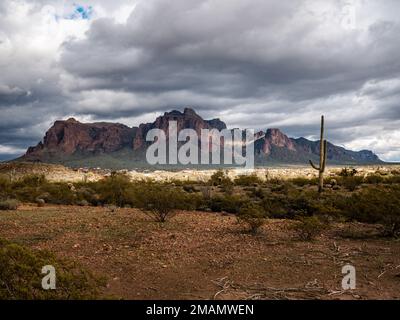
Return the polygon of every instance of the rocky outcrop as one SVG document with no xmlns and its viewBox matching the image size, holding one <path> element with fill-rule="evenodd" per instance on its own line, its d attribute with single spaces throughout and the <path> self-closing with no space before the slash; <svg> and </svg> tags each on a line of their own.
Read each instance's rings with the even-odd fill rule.
<svg viewBox="0 0 400 320">
<path fill-rule="evenodd" d="M 226 124 L 218 119 L 209 120 L 205 120 L 197 114 L 194 110 L 189 108 L 185 108 L 183 113 L 175 110 L 171 112 L 167 112 L 162 116 L 158 117 L 154 123 L 141 124 L 139 127 L 133 144 L 133 149 L 136 150 L 140 149 L 146 145 L 146 136 L 148 132 L 152 129 L 160 129 L 166 132 L 168 139 L 168 130 L 170 121 L 177 121 L 177 126 L 178 132 L 183 129 L 192 129 L 196 131 L 200 138 L 202 128 L 203 129 L 216 129 L 221 130 L 226 129 Z"/>
<path fill-rule="evenodd" d="M 40 160 L 43 155 L 50 156 L 71 156 L 78 152 L 86 154 L 111 153 L 127 147 L 131 146 L 133 140 L 136 133 L 136 128 L 130 128 L 122 124 L 110 123 L 81 123 L 72 118 L 65 121 L 56 121 L 52 127 L 47 132 L 43 140 L 35 147 L 30 147 L 26 154 L 26 158 L 31 159 L 36 159 Z"/>
<path fill-rule="evenodd" d="M 105 167 L 112 167 L 119 163 L 118 168 L 135 167 L 136 161 L 144 161 L 146 147 L 152 142 L 146 142 L 146 136 L 150 129 L 162 129 L 168 135 L 169 121 L 176 121 L 178 131 L 185 129 L 193 129 L 200 135 L 202 129 L 214 129 L 221 130 L 226 129 L 225 123 L 218 119 L 205 120 L 192 109 L 186 108 L 183 112 L 175 111 L 167 112 L 151 123 L 142 124 L 138 127 L 131 128 L 122 124 L 114 123 L 81 123 L 72 118 L 65 121 L 56 121 L 52 127 L 48 130 L 42 142 L 34 147 L 30 147 L 25 155 L 18 160 L 68 164 L 75 166 L 77 162 L 87 167 L 89 158 L 91 166 L 95 163 Z M 319 153 L 319 141 L 310 141 L 304 138 L 294 139 L 287 136 L 278 129 L 269 129 L 265 131 L 260 131 L 255 134 L 254 148 L 258 164 L 271 163 L 293 163 L 306 164 L 310 158 L 314 160 Z M 328 163 L 332 164 L 345 163 L 363 164 L 370 163 L 381 163 L 380 159 L 372 152 L 367 150 L 356 152 L 328 143 Z M 103 155 L 108 159 L 99 160 Z"/>
<path fill-rule="evenodd" d="M 268 129 L 265 135 L 264 142 L 262 148 L 263 153 L 270 156 L 271 152 L 272 146 L 280 147 L 281 148 L 285 148 L 291 151 L 296 151 L 295 145 L 293 141 L 290 139 L 278 129 Z"/>
</svg>

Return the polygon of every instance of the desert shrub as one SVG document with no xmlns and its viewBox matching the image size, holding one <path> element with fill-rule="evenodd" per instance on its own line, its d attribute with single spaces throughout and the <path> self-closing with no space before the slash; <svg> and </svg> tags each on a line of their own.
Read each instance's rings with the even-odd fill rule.
<svg viewBox="0 0 400 320">
<path fill-rule="evenodd" d="M 214 212 L 226 212 L 235 214 L 239 212 L 240 208 L 247 200 L 247 198 L 235 195 L 219 195 L 212 197 L 208 202 L 208 207 Z"/>
<path fill-rule="evenodd" d="M 345 187 L 347 190 L 352 191 L 353 191 L 359 186 L 363 183 L 363 178 L 358 176 L 343 176 L 338 182 L 341 186 Z"/>
<path fill-rule="evenodd" d="M 294 188 L 292 183 L 288 181 L 278 180 L 280 182 L 276 184 L 273 184 L 271 187 L 271 191 L 274 192 L 284 194 L 288 194 Z"/>
<path fill-rule="evenodd" d="M 246 205 L 242 206 L 237 217 L 239 223 L 245 226 L 246 230 L 247 230 L 254 234 L 265 224 L 267 218 L 265 213 L 262 207 L 253 203 L 247 203 Z"/>
<path fill-rule="evenodd" d="M 209 186 L 204 186 L 200 188 L 200 191 L 202 195 L 205 200 L 210 200 L 212 195 L 212 188 Z"/>
<path fill-rule="evenodd" d="M 381 175 L 373 174 L 374 175 L 369 175 L 364 178 L 364 182 L 368 184 L 377 184 L 385 182 L 386 179 L 382 176 Z"/>
<path fill-rule="evenodd" d="M 5 175 L 0 175 L 0 197 L 4 196 L 4 197 L 8 195 L 10 193 L 11 185 L 10 178 Z"/>
<path fill-rule="evenodd" d="M 221 186 L 221 191 L 228 195 L 232 195 L 234 192 L 234 187 L 233 183 L 228 183 L 230 184 L 225 184 Z"/>
<path fill-rule="evenodd" d="M 253 187 L 250 193 L 251 196 L 255 198 L 262 199 L 265 197 L 265 193 L 263 189 L 264 188 L 258 187 Z"/>
<path fill-rule="evenodd" d="M 97 297 L 99 293 L 99 289 L 105 284 L 103 280 L 93 276 L 92 274 L 80 268 L 75 264 L 71 262 L 58 260 L 50 253 L 46 251 L 34 251 L 19 245 L 0 239 L 0 300 L 16 300 L 67 299 L 89 299 Z M 42 278 L 45 276 L 41 272 L 42 268 L 47 265 L 51 265 L 55 267 L 56 271 L 56 290 L 43 290 L 41 286 Z"/>
<path fill-rule="evenodd" d="M 46 193 L 46 200 L 48 203 L 62 205 L 70 205 L 75 204 L 76 200 L 76 195 L 70 188 L 67 183 L 48 183 L 41 188 L 41 193 Z M 37 198 L 41 198 L 41 194 L 40 196 L 39 194 Z"/>
<path fill-rule="evenodd" d="M 188 180 L 172 179 L 168 181 L 163 182 L 165 183 L 163 184 L 168 185 L 180 186 L 184 187 L 187 186 L 191 186 L 196 185 L 203 184 L 203 182 L 194 180 Z"/>
<path fill-rule="evenodd" d="M 400 175 L 394 175 L 387 177 L 384 182 L 388 184 L 400 184 Z"/>
<path fill-rule="evenodd" d="M 13 183 L 10 190 L 8 194 L 10 197 L 14 197 L 21 201 L 26 202 L 35 202 L 35 199 L 39 197 L 41 193 L 43 193 L 42 189 L 44 185 L 49 184 L 46 180 L 44 175 L 37 175 L 33 174 L 31 175 L 27 175 Z"/>
<path fill-rule="evenodd" d="M 260 205 L 262 206 L 264 211 L 269 217 L 277 219 L 290 218 L 289 216 L 287 197 L 282 195 L 278 195 L 268 194 L 262 200 Z"/>
<path fill-rule="evenodd" d="M 96 193 L 96 191 L 89 187 L 85 186 L 80 186 L 76 191 L 77 201 L 80 202 L 85 201 L 89 204 L 91 204 L 95 206 L 99 204 L 100 200 L 100 196 Z"/>
<path fill-rule="evenodd" d="M 318 216 L 303 216 L 297 218 L 295 224 L 291 225 L 290 229 L 295 231 L 300 239 L 306 241 L 310 241 L 321 234 L 323 230 L 325 230 L 328 226 L 326 222 L 321 220 Z"/>
<path fill-rule="evenodd" d="M 91 185 L 95 191 L 99 194 L 99 202 L 103 204 L 113 204 L 117 206 L 122 207 L 127 204 L 131 204 L 134 200 L 136 191 L 133 184 L 128 176 L 121 174 L 115 173 L 110 176 L 102 180 L 95 184 Z"/>
<path fill-rule="evenodd" d="M 358 172 L 356 169 L 352 168 L 343 168 L 338 175 L 342 177 L 351 177 L 355 176 Z"/>
<path fill-rule="evenodd" d="M 208 182 L 209 185 L 213 186 L 217 186 L 221 185 L 223 186 L 232 184 L 232 181 L 223 170 L 218 170 L 211 176 Z"/>
<path fill-rule="evenodd" d="M 281 179 L 276 177 L 272 178 L 270 178 L 266 177 L 266 180 L 267 184 L 272 185 L 281 185 L 284 181 Z"/>
<path fill-rule="evenodd" d="M 183 190 L 188 193 L 195 193 L 200 191 L 193 185 L 189 184 L 190 185 L 183 185 Z"/>
<path fill-rule="evenodd" d="M 316 178 L 312 178 L 312 179 L 302 177 L 298 177 L 290 180 L 291 183 L 296 186 L 303 187 L 307 185 L 317 185 L 318 182 Z"/>
<path fill-rule="evenodd" d="M 22 186 L 18 188 L 14 187 L 12 191 L 12 192 L 9 193 L 9 196 L 17 199 L 22 202 L 35 202 L 35 199 L 39 197 L 42 193 L 42 192 L 39 187 L 35 187 L 27 186 L 23 187 Z"/>
<path fill-rule="evenodd" d="M 400 235 L 400 188 L 378 188 L 377 187 L 364 190 L 347 198 L 344 197 L 337 205 L 342 210 L 342 214 L 350 220 L 366 223 L 377 224 L 381 224 L 384 228 L 383 234 L 388 236 L 397 237 Z"/>
<path fill-rule="evenodd" d="M 19 205 L 19 201 L 14 199 L 7 199 L 9 200 L 0 201 L 0 210 L 17 210 L 17 209 Z"/>
<path fill-rule="evenodd" d="M 161 185 L 153 183 L 148 183 L 142 191 L 137 193 L 137 206 L 158 222 L 164 222 L 175 215 L 177 209 L 193 209 L 191 199 L 180 189 Z"/>
<path fill-rule="evenodd" d="M 331 220 L 339 217 L 341 213 L 339 209 L 335 207 L 336 196 L 331 196 L 325 195 L 323 196 L 319 195 L 317 191 L 311 190 L 303 191 L 305 190 L 291 190 L 288 194 L 270 193 L 265 195 L 261 202 L 261 204 L 266 212 L 268 212 L 271 218 L 284 219 L 294 219 L 300 216 L 310 216 L 317 215 L 321 217 L 329 216 Z"/>
<path fill-rule="evenodd" d="M 263 183 L 263 182 L 257 175 L 253 174 L 249 175 L 241 175 L 237 176 L 234 180 L 235 185 L 244 186 L 255 186 Z"/>
<path fill-rule="evenodd" d="M 29 174 L 31 175 L 26 175 L 21 179 L 14 183 L 15 187 L 30 187 L 37 188 L 41 186 L 46 183 L 47 183 L 47 181 L 44 175 L 34 174 Z"/>
</svg>

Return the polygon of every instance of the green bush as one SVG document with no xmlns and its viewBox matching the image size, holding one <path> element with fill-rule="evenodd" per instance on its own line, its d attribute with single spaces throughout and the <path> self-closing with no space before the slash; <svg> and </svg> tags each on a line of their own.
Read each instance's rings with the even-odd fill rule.
<svg viewBox="0 0 400 320">
<path fill-rule="evenodd" d="M 11 184 L 10 179 L 8 176 L 4 175 L 0 175 L 0 197 L 4 197 L 8 196 L 11 190 Z"/>
<path fill-rule="evenodd" d="M 383 176 L 375 174 L 373 175 L 369 175 L 365 177 L 364 182 L 368 184 L 377 184 L 384 183 L 386 179 Z"/>
<path fill-rule="evenodd" d="M 344 177 L 353 177 L 359 172 L 356 169 L 352 168 L 343 168 L 339 174 L 339 176 Z"/>
<path fill-rule="evenodd" d="M 41 198 L 44 192 L 46 195 L 46 199 L 45 199 L 47 203 L 62 205 L 72 205 L 76 203 L 77 198 L 75 192 L 71 190 L 67 183 L 49 183 L 45 185 L 40 189 L 40 195 L 36 198 Z"/>
<path fill-rule="evenodd" d="M 89 299 L 96 298 L 99 293 L 99 289 L 104 286 L 104 281 L 94 276 L 90 273 L 80 268 L 74 263 L 56 259 L 52 254 L 46 251 L 34 251 L 19 245 L 0 239 L 0 300 L 25 300 L 64 299 Z M 56 290 L 44 290 L 41 285 L 42 279 L 45 275 L 41 274 L 42 268 L 50 264 L 56 268 Z"/>
<path fill-rule="evenodd" d="M 117 206 L 122 207 L 128 204 L 132 205 L 135 197 L 136 191 L 133 184 L 128 176 L 122 174 L 114 173 L 110 176 L 92 185 L 93 189 L 99 194 L 99 202 L 102 204 L 112 204 Z M 89 198 L 85 200 L 90 201 Z"/>
<path fill-rule="evenodd" d="M 80 202 L 85 201 L 89 204 L 96 206 L 100 203 L 100 197 L 96 192 L 96 191 L 91 188 L 87 186 L 81 186 L 76 190 L 76 195 L 79 203 Z"/>
<path fill-rule="evenodd" d="M 377 187 L 364 190 L 347 198 L 343 197 L 341 201 L 336 205 L 342 210 L 342 214 L 350 220 L 353 220 L 365 223 L 380 224 L 384 227 L 384 235 L 395 237 L 400 235 L 400 187 L 380 188 Z"/>
<path fill-rule="evenodd" d="M 215 186 L 219 186 L 219 185 L 223 186 L 232 185 L 232 181 L 231 180 L 223 170 L 218 170 L 211 176 L 208 182 L 208 185 Z"/>
<path fill-rule="evenodd" d="M 241 175 L 237 176 L 234 180 L 235 185 L 244 186 L 256 186 L 262 184 L 263 182 L 257 175 L 253 174 L 249 175 Z"/>
<path fill-rule="evenodd" d="M 289 181 L 284 181 L 282 180 L 278 182 L 280 183 L 274 184 L 271 187 L 271 191 L 274 192 L 282 194 L 289 194 L 294 188 L 293 184 Z"/>
<path fill-rule="evenodd" d="M 291 183 L 296 186 L 303 187 L 307 185 L 317 185 L 318 183 L 318 182 L 317 178 L 312 178 L 312 179 L 300 177 L 296 178 L 294 178 L 290 180 Z"/>
<path fill-rule="evenodd" d="M 44 175 L 34 174 L 29 174 L 31 175 L 26 175 L 21 179 L 14 183 L 15 186 L 18 187 L 22 186 L 25 187 L 32 187 L 37 188 L 41 186 L 46 183 L 47 183 L 47 181 Z"/>
<path fill-rule="evenodd" d="M 282 195 L 279 195 L 269 194 L 263 198 L 261 202 L 261 206 L 262 206 L 264 211 L 269 217 L 277 219 L 291 218 L 290 215 L 288 208 L 288 204 L 287 197 Z"/>
<path fill-rule="evenodd" d="M 147 214 L 152 217 L 155 221 L 164 223 L 168 219 L 174 216 L 176 210 L 193 209 L 193 204 L 190 197 L 185 192 L 180 189 L 175 188 L 152 183 L 147 183 L 143 188 L 142 192 L 138 192 L 137 197 L 137 205 Z"/>
<path fill-rule="evenodd" d="M 239 212 L 240 208 L 247 200 L 247 198 L 242 196 L 234 195 L 217 195 L 208 200 L 208 207 L 214 212 L 226 212 L 235 214 Z"/>
<path fill-rule="evenodd" d="M 353 191 L 359 186 L 363 183 L 363 178 L 358 176 L 344 176 L 338 181 L 339 185 L 340 185 L 346 188 L 347 190 L 352 191 Z"/>
<path fill-rule="evenodd" d="M 9 200 L 0 201 L 0 210 L 17 210 L 19 205 L 19 201 L 14 199 L 7 199 Z"/>
<path fill-rule="evenodd" d="M 290 229 L 295 231 L 300 239 L 306 241 L 310 241 L 321 234 L 328 226 L 326 222 L 321 221 L 321 219 L 316 216 L 304 216 L 298 217 L 295 224 L 291 225 Z"/>
<path fill-rule="evenodd" d="M 267 218 L 265 213 L 262 207 L 253 203 L 248 203 L 242 207 L 237 217 L 239 223 L 245 226 L 246 230 L 247 230 L 254 234 L 265 224 Z"/>
<path fill-rule="evenodd" d="M 400 175 L 394 175 L 387 177 L 384 182 L 388 184 L 400 184 Z"/>
</svg>

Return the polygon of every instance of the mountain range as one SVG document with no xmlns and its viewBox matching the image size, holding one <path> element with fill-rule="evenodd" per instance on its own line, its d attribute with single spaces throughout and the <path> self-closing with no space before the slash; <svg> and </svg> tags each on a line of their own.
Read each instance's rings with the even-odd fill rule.
<svg viewBox="0 0 400 320">
<path fill-rule="evenodd" d="M 160 129 L 168 133 L 168 121 L 177 121 L 178 130 L 187 129 L 193 129 L 200 135 L 201 129 L 215 129 L 222 130 L 227 128 L 226 124 L 219 119 L 205 120 L 192 109 L 187 108 L 182 112 L 174 110 L 158 117 L 154 122 L 142 124 L 138 127 L 129 127 L 123 124 L 102 122 L 94 123 L 81 123 L 73 118 L 63 121 L 56 121 L 52 127 L 47 131 L 44 138 L 37 146 L 29 148 L 24 156 L 15 160 L 19 161 L 57 163 L 75 167 L 97 167 L 117 169 L 131 169 L 148 167 L 145 157 L 146 149 L 151 143 L 146 141 L 147 132 L 152 129 Z M 256 165 L 307 164 L 308 160 L 317 160 L 319 156 L 319 141 L 311 141 L 304 138 L 290 138 L 278 129 L 273 128 L 255 133 L 254 145 Z M 351 151 L 328 142 L 328 164 L 368 164 L 383 163 L 372 151 L 365 150 L 361 151 Z"/>
</svg>

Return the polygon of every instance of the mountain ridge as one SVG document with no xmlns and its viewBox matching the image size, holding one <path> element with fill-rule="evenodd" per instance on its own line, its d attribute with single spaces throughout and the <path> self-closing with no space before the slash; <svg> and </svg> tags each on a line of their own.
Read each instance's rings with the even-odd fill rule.
<svg viewBox="0 0 400 320">
<path fill-rule="evenodd" d="M 107 167 L 135 167 L 139 164 L 145 166 L 145 150 L 151 143 L 146 141 L 146 136 L 149 130 L 156 128 L 168 132 L 168 121 L 176 121 L 178 130 L 187 129 L 194 129 L 199 135 L 202 129 L 215 129 L 220 130 L 227 129 L 226 123 L 219 119 L 205 120 L 192 109 L 186 107 L 183 112 L 175 110 L 167 112 L 157 118 L 154 122 L 141 124 L 137 127 L 129 127 L 123 124 L 108 122 L 82 123 L 73 118 L 66 120 L 57 120 L 46 133 L 42 141 L 34 147 L 29 147 L 25 155 L 15 160 L 20 161 L 58 163 L 75 166 L 86 166 L 90 164 L 104 166 L 100 158 L 107 158 Z M 269 128 L 264 131 L 260 131 L 255 134 L 255 140 L 254 144 L 256 165 L 262 165 L 270 163 L 293 164 L 306 164 L 309 159 L 314 160 L 319 156 L 319 141 L 313 141 L 303 138 L 290 138 L 277 128 Z M 337 164 L 367 164 L 384 163 L 370 150 L 354 151 L 328 143 L 328 163 Z"/>
</svg>

